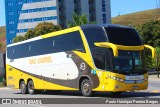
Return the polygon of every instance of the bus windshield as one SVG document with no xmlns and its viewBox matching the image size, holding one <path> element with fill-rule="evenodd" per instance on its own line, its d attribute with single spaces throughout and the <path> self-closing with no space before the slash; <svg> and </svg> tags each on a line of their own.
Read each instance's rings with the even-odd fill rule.
<svg viewBox="0 0 160 107">
<path fill-rule="evenodd" d="M 136 74 L 143 73 L 145 72 L 144 55 L 143 51 L 119 51 L 119 56 L 117 57 L 113 57 L 113 71 L 117 72 L 121 74 Z"/>
<path fill-rule="evenodd" d="M 138 34 L 135 30 L 131 28 L 127 28 L 113 27 L 107 27 L 105 28 L 109 41 L 110 42 L 118 45 L 131 46 L 138 46 L 142 45 L 141 39 L 140 38 Z"/>
</svg>

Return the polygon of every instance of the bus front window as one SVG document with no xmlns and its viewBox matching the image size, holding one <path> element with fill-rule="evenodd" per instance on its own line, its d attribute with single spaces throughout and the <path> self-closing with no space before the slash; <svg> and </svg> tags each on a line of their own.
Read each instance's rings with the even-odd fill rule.
<svg viewBox="0 0 160 107">
<path fill-rule="evenodd" d="M 118 57 L 113 57 L 113 71 L 117 72 L 121 74 L 136 74 L 143 73 L 145 72 L 144 61 L 144 56 L 143 51 L 119 51 L 119 53 Z"/>
</svg>

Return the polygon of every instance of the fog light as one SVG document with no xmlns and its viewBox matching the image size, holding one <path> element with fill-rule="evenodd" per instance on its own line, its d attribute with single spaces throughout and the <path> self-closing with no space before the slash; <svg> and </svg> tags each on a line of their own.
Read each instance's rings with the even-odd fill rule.
<svg viewBox="0 0 160 107">
<path fill-rule="evenodd" d="M 149 79 L 147 78 L 143 79 L 146 81 Z"/>
</svg>

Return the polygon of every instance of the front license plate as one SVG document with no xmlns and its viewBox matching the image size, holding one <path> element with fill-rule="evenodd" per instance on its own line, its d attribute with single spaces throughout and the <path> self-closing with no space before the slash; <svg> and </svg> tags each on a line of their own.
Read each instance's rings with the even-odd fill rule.
<svg viewBox="0 0 160 107">
<path fill-rule="evenodd" d="M 140 80 L 144 79 L 144 76 L 142 75 L 138 75 L 140 76 L 126 76 L 126 80 Z"/>
</svg>

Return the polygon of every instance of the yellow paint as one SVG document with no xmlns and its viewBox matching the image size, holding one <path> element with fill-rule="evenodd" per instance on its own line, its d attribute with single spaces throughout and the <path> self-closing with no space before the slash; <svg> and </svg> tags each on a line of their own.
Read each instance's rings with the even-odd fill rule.
<svg viewBox="0 0 160 107">
<path fill-rule="evenodd" d="M 70 28 L 63 30 L 58 31 L 46 34 L 41 36 L 43 38 L 47 38 L 55 36 L 59 36 L 59 35 L 72 32 L 77 31 L 81 29 L 78 25 L 77 27 Z"/>
<path fill-rule="evenodd" d="M 151 50 L 152 54 L 152 58 L 155 58 L 156 53 L 155 49 L 151 46 L 145 44 L 145 46 L 144 44 L 145 48 L 147 48 Z"/>
<path fill-rule="evenodd" d="M 112 48 L 114 55 L 116 58 L 118 55 L 118 48 L 115 44 L 107 42 L 101 42 L 99 43 L 93 43 L 97 46 L 102 47 Z"/>
<path fill-rule="evenodd" d="M 37 64 L 42 64 L 49 63 L 53 62 L 53 60 L 51 56 L 45 56 L 45 57 L 31 58 L 29 59 L 29 63 L 30 65 Z"/>
<path fill-rule="evenodd" d="M 144 50 L 144 46 L 143 45 L 139 46 L 129 46 L 117 45 L 117 46 L 119 50 L 123 50 L 136 51 Z"/>
</svg>

